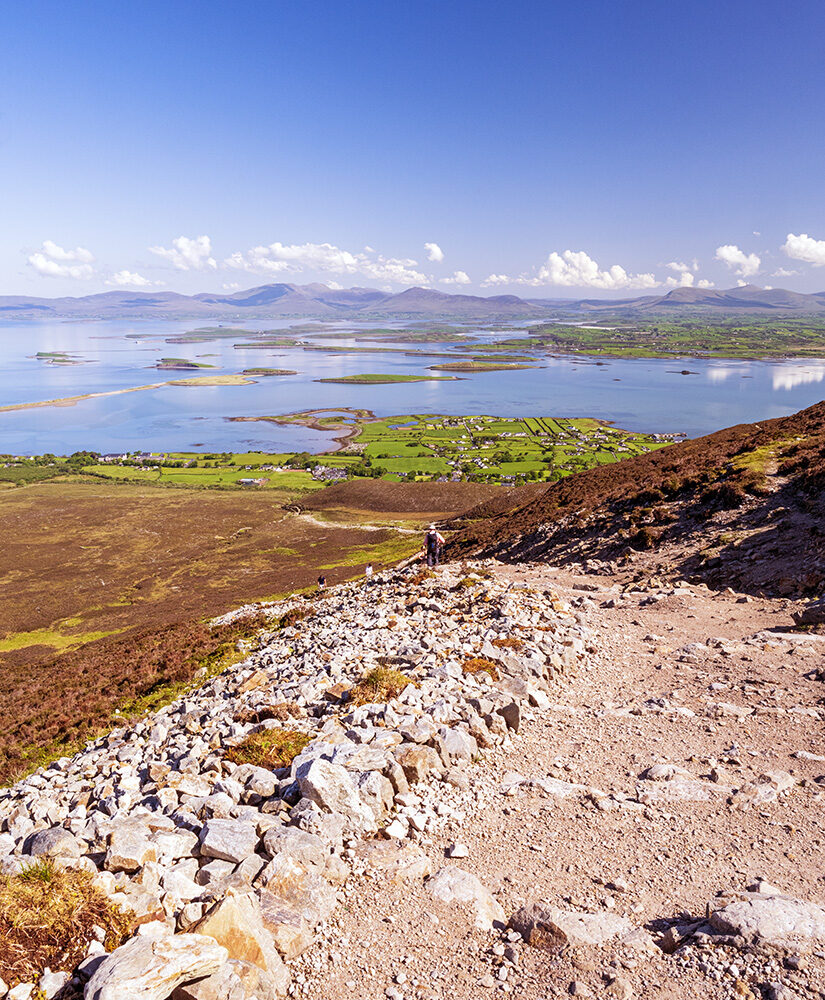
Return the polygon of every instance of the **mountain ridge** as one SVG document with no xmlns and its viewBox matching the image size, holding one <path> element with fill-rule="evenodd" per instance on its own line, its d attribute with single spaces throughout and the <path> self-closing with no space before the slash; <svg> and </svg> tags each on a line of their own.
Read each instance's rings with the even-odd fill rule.
<svg viewBox="0 0 825 1000">
<path fill-rule="evenodd" d="M 470 320 L 546 319 L 557 313 L 623 315 L 632 316 L 694 309 L 704 313 L 759 313 L 781 315 L 825 315 L 825 291 L 810 294 L 748 285 L 727 289 L 676 288 L 664 294 L 622 299 L 526 299 L 510 294 L 486 296 L 452 293 L 415 285 L 396 293 L 366 287 L 336 288 L 320 283 L 308 284 L 272 283 L 224 294 L 207 292 L 191 295 L 170 291 L 147 292 L 116 290 L 82 296 L 45 297 L 0 296 L 0 318 L 161 319 L 262 319 L 278 317 L 345 319 L 387 319 L 412 320 L 452 318 Z"/>
</svg>

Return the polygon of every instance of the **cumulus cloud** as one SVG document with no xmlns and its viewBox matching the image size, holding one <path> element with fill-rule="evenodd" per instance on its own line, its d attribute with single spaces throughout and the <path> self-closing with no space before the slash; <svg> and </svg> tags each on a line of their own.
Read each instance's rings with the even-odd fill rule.
<svg viewBox="0 0 825 1000">
<path fill-rule="evenodd" d="M 158 282 L 154 283 L 138 273 L 124 269 L 117 272 L 105 281 L 105 285 L 117 287 L 129 287 L 142 288 L 151 286 L 155 284 L 162 284 Z"/>
<path fill-rule="evenodd" d="M 818 266 L 825 266 L 825 240 L 817 240 L 804 233 L 797 235 L 789 233 L 782 249 L 788 257 Z"/>
<path fill-rule="evenodd" d="M 514 279 L 505 274 L 500 274 L 492 273 L 481 283 L 482 287 L 490 287 L 513 284 Z"/>
<path fill-rule="evenodd" d="M 667 268 L 676 272 L 682 273 L 687 272 L 694 272 L 698 271 L 698 262 L 695 258 L 691 264 L 683 263 L 685 262 L 672 261 L 666 264 Z"/>
<path fill-rule="evenodd" d="M 269 245 L 254 247 L 245 252 L 235 252 L 224 262 L 227 267 L 265 274 L 312 271 L 346 275 L 361 274 L 373 280 L 387 282 L 391 284 L 429 284 L 430 278 L 417 269 L 417 261 L 410 259 L 388 258 L 371 250 L 353 253 L 328 243 L 307 243 L 299 245 L 287 245 L 275 242 Z"/>
<path fill-rule="evenodd" d="M 758 273 L 761 263 L 760 257 L 754 253 L 747 254 L 736 245 L 723 245 L 716 248 L 715 259 L 721 262 L 734 271 L 741 278 L 747 278 Z"/>
<path fill-rule="evenodd" d="M 588 287 L 612 290 L 628 288 L 650 288 L 657 287 L 659 283 L 652 273 L 629 274 L 622 266 L 615 264 L 603 270 L 585 251 L 564 250 L 561 254 L 554 251 L 533 275 L 521 275 L 516 282 L 520 284 L 534 286 L 551 285 L 569 287 Z"/>
<path fill-rule="evenodd" d="M 448 285 L 466 285 L 471 284 L 471 280 L 465 271 L 461 270 L 454 271 L 452 276 L 440 279 L 440 283 Z"/>
<path fill-rule="evenodd" d="M 431 262 L 443 262 L 444 258 L 444 252 L 438 244 L 433 242 L 429 242 L 424 244 L 425 249 L 427 253 L 427 259 Z"/>
<path fill-rule="evenodd" d="M 172 240 L 172 247 L 155 246 L 147 248 L 153 253 L 169 261 L 175 268 L 186 271 L 193 270 L 213 269 L 218 266 L 212 255 L 211 239 L 205 234 L 194 238 L 182 236 Z"/>
<path fill-rule="evenodd" d="M 697 279 L 696 274 L 698 270 L 698 261 L 694 259 L 691 264 L 676 261 L 672 261 L 666 264 L 666 267 L 676 272 L 678 277 L 668 276 L 665 281 L 665 286 L 669 288 L 682 287 L 694 287 L 706 289 L 714 287 L 713 283 L 707 279 Z"/>
<path fill-rule="evenodd" d="M 82 247 L 68 250 L 47 239 L 42 245 L 41 249 L 28 256 L 28 262 L 40 275 L 48 277 L 69 278 L 84 280 L 90 279 L 94 273 L 92 265 L 94 257 L 90 251 Z"/>
<path fill-rule="evenodd" d="M 793 276 L 799 274 L 799 271 L 782 267 L 780 267 L 771 275 L 774 277 L 788 277 Z"/>
</svg>

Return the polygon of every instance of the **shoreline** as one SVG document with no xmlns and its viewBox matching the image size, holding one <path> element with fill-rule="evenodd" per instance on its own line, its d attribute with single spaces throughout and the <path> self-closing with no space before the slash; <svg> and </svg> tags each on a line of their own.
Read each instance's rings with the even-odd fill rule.
<svg viewBox="0 0 825 1000">
<path fill-rule="evenodd" d="M 351 415 L 354 420 L 370 422 L 379 419 L 372 410 L 343 407 L 323 408 L 304 411 L 297 411 L 277 416 L 241 416 L 225 418 L 232 422 L 270 422 L 282 425 L 295 425 L 326 433 L 344 432 L 333 436 L 334 446 L 317 453 L 318 455 L 331 454 L 344 450 L 360 431 L 360 423 L 346 424 L 342 422 L 336 425 L 322 425 L 318 415 L 326 413 L 346 413 Z"/>
<path fill-rule="evenodd" d="M 197 376 L 190 379 L 175 379 L 145 385 L 105 391 L 89 393 L 55 399 L 25 403 L 11 404 L 0 406 L 0 413 L 45 407 L 69 407 L 86 400 L 161 388 L 165 386 L 202 386 L 241 385 L 254 383 L 254 379 L 236 375 L 214 375 L 210 376 Z"/>
</svg>

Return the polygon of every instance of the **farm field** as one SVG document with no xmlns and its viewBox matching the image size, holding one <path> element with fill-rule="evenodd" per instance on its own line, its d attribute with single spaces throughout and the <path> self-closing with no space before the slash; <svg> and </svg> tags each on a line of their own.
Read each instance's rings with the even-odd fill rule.
<svg viewBox="0 0 825 1000">
<path fill-rule="evenodd" d="M 711 319 L 689 318 L 675 320 L 660 316 L 630 322 L 626 316 L 601 316 L 587 326 L 555 323 L 535 325 L 518 336 L 497 341 L 489 346 L 493 350 L 536 349 L 562 353 L 578 353 L 587 355 L 636 358 L 696 357 L 740 359 L 824 357 L 825 353 L 825 320 L 816 317 L 750 318 L 727 318 Z"/>
</svg>

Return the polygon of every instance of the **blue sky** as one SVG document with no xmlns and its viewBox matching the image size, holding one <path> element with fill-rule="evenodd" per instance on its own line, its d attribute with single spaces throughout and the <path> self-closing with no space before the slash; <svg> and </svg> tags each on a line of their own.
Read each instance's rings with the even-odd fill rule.
<svg viewBox="0 0 825 1000">
<path fill-rule="evenodd" d="M 33 1 L 3 6 L 0 23 L 0 293 L 51 296 L 127 288 L 203 291 L 282 281 L 402 288 L 424 282 L 442 290 L 554 297 L 578 295 L 624 296 L 683 284 L 729 286 L 746 281 L 806 291 L 825 291 L 825 5 L 819 0 L 696 0 L 688 6 L 646 0 L 377 2 L 144 1 L 132 3 Z"/>
</svg>

